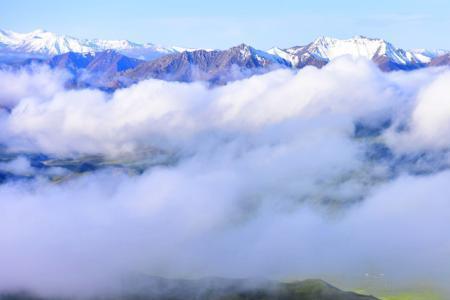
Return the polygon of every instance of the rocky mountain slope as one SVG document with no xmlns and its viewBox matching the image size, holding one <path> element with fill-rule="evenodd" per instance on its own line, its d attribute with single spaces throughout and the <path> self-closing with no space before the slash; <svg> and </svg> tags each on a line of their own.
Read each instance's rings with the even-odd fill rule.
<svg viewBox="0 0 450 300">
<path fill-rule="evenodd" d="M 244 44 L 242 44 L 220 52 L 219 50 L 211 51 L 199 50 L 170 55 L 152 61 L 146 62 L 131 70 L 124 73 L 123 77 L 127 78 L 134 82 L 144 79 L 151 78 L 189 82 L 197 80 L 209 81 L 213 83 L 223 83 L 245 77 L 253 74 L 266 72 L 273 69 L 290 67 L 290 63 L 282 58 L 256 49 Z"/>
<path fill-rule="evenodd" d="M 432 66 L 449 66 L 450 64 L 450 54 L 446 54 L 439 56 L 432 59 L 429 65 Z"/>
</svg>

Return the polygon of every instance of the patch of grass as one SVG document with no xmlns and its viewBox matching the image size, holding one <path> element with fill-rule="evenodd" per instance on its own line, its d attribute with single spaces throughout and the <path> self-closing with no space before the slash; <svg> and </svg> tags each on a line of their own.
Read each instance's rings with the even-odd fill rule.
<svg viewBox="0 0 450 300">
<path fill-rule="evenodd" d="M 436 293 L 427 291 L 425 292 L 409 292 L 401 293 L 393 295 L 388 295 L 380 297 L 381 300 L 443 300 L 445 299 Z"/>
</svg>

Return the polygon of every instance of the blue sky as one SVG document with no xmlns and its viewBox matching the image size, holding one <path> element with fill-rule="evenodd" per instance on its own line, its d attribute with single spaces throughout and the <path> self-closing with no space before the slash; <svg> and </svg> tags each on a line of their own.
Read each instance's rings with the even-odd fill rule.
<svg viewBox="0 0 450 300">
<path fill-rule="evenodd" d="M 381 37 L 393 42 L 397 47 L 412 48 L 450 48 L 450 0 L 430 0 L 426 1 L 408 0 L 380 0 L 302 1 L 249 1 L 242 0 L 204 1 L 148 1 L 138 0 L 116 1 L 97 0 L 59 1 L 42 0 L 36 1 L 10 0 L 1 0 L 0 5 L 0 28 L 23 32 L 41 28 L 78 37 L 117 39 L 127 39 L 139 42 L 151 42 L 168 46 L 173 45 L 195 47 L 225 48 L 244 42 L 263 49 L 278 46 L 285 47 L 304 44 L 321 35 L 345 38 L 360 34 L 372 37 Z"/>
</svg>

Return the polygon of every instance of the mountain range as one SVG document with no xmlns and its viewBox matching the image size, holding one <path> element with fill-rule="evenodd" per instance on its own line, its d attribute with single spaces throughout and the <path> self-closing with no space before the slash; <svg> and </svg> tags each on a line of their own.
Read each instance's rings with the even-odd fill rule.
<svg viewBox="0 0 450 300">
<path fill-rule="evenodd" d="M 195 50 L 178 47 L 167 48 L 149 43 L 140 44 L 124 40 L 81 39 L 63 35 L 60 35 L 40 29 L 27 33 L 19 33 L 7 30 L 0 30 L 0 54 L 4 56 L 8 55 L 12 56 L 25 54 L 29 57 L 36 57 L 43 58 L 62 54 L 70 52 L 79 53 L 101 52 L 107 50 L 114 50 L 124 55 L 134 58 L 149 60 L 165 55 L 184 51 Z"/>
<path fill-rule="evenodd" d="M 60 35 L 43 30 L 36 30 L 29 33 L 18 33 L 6 30 L 0 30 L 0 63 L 3 68 L 8 67 L 18 68 L 35 64 L 45 64 L 53 68 L 61 68 L 67 70 L 74 76 L 69 85 L 73 87 L 95 87 L 109 90 L 123 87 L 147 78 L 155 78 L 164 80 L 188 82 L 200 80 L 216 84 L 224 84 L 230 81 L 243 78 L 281 68 L 300 69 L 309 66 L 322 67 L 331 61 L 342 56 L 362 57 L 371 60 L 383 71 L 413 70 L 430 66 L 450 66 L 450 52 L 445 50 L 428 50 L 424 49 L 406 50 L 399 48 L 384 40 L 358 36 L 348 39 L 338 39 L 327 37 L 320 37 L 306 45 L 282 49 L 275 47 L 265 51 L 243 44 L 224 50 L 202 49 L 175 47 L 164 47 L 149 43 L 141 44 L 123 40 L 80 39 L 64 35 Z"/>
</svg>

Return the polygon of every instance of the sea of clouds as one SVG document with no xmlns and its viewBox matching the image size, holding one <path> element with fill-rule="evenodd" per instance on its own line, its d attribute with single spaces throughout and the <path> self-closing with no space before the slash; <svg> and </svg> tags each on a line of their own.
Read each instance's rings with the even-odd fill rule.
<svg viewBox="0 0 450 300">
<path fill-rule="evenodd" d="M 0 185 L 0 289 L 28 289 L 42 293 L 73 293 L 107 290 L 129 274 L 144 274 L 180 278 L 215 276 L 238 278 L 255 277 L 283 280 L 317 277 L 361 282 L 373 276 L 395 285 L 426 283 L 445 290 L 450 279 L 450 177 L 450 69 L 431 68 L 410 72 L 383 73 L 369 61 L 340 58 L 320 70 L 309 66 L 297 72 L 280 70 L 212 88 L 203 83 L 180 83 L 150 80 L 110 93 L 90 89 L 66 91 L 64 84 L 68 77 L 62 72 L 39 67 L 32 70 L 0 71 L 0 144 L 6 152 L 39 153 L 65 158 L 99 155 L 112 159 L 150 149 L 170 153 L 170 160 L 136 175 L 104 168 L 57 184 L 47 179 L 46 173 L 65 174 L 70 171 L 56 168 L 43 170 L 34 168 L 25 156 L 0 164 L 0 170 L 16 174 L 34 174 L 32 180 L 10 180 Z"/>
</svg>

